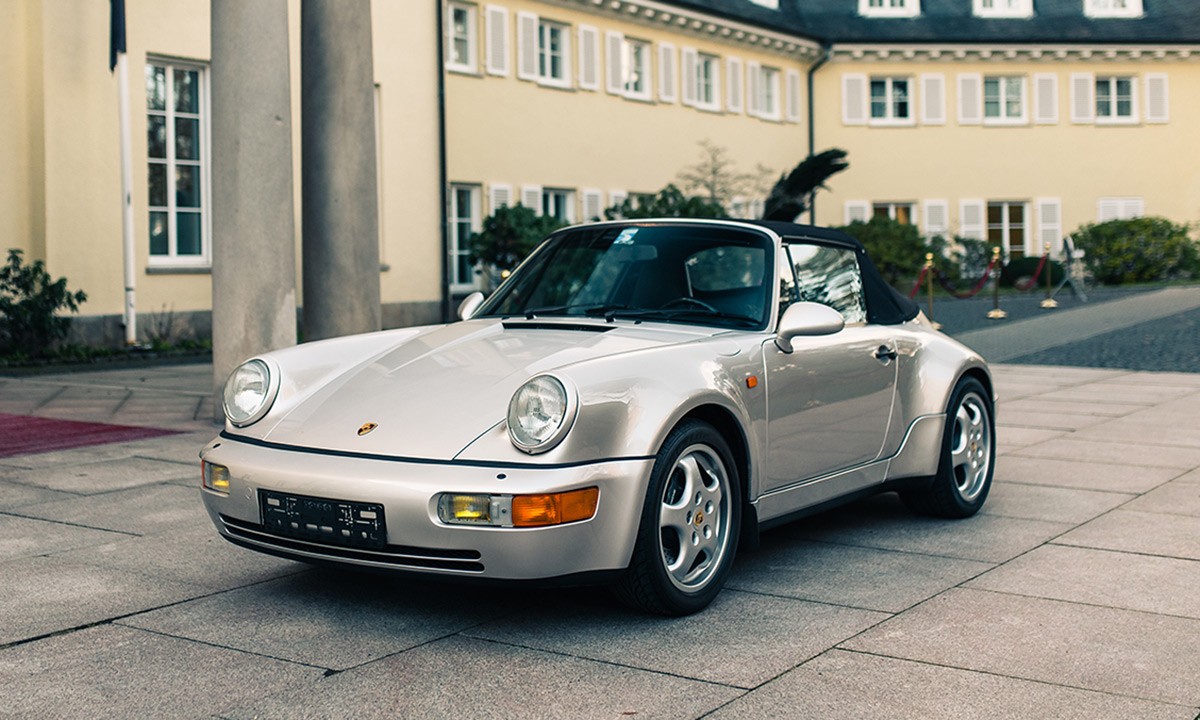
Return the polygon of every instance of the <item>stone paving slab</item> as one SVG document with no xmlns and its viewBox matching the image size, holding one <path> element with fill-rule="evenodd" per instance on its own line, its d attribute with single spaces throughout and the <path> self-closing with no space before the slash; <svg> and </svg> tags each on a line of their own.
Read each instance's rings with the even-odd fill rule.
<svg viewBox="0 0 1200 720">
<path fill-rule="evenodd" d="M 1137 496 L 1131 494 L 1104 492 L 1005 482 L 994 482 L 982 512 L 988 515 L 1075 524 L 1083 523 L 1124 504 Z"/>
<path fill-rule="evenodd" d="M 493 620 L 510 608 L 501 595 L 481 593 L 467 588 L 396 580 L 373 575 L 313 570 L 226 592 L 122 620 L 123 624 L 156 632 L 340 671 L 406 650 Z"/>
<path fill-rule="evenodd" d="M 1019 416 L 1025 413 L 1073 414 L 1085 416 L 1118 417 L 1129 415 L 1138 412 L 1138 407 L 1125 404 L 1110 404 L 1098 402 L 1090 403 L 1084 403 L 1076 401 L 1065 401 L 1043 400 L 1039 398 L 1025 398 L 1003 404 L 1003 413 L 1005 417 L 1012 413 Z"/>
<path fill-rule="evenodd" d="M 22 507 L 19 512 L 22 516 L 39 518 L 140 535 L 162 532 L 177 532 L 186 528 L 211 527 L 211 522 L 202 507 L 198 490 L 164 484 L 146 486 Z"/>
<path fill-rule="evenodd" d="M 999 454 L 1004 454 L 1022 447 L 1039 444 L 1053 438 L 1063 436 L 1067 431 L 1056 429 L 1028 428 L 1005 425 L 1002 421 L 1004 417 L 1001 413 L 997 423 L 997 445 Z"/>
<path fill-rule="evenodd" d="M 57 557 L 38 556 L 1 563 L 0 568 L 6 578 L 20 578 L 20 582 L 2 582 L 0 587 L 0 645 L 92 624 L 186 600 L 203 593 L 196 587 L 137 571 L 98 567 Z M 0 665 L 10 652 L 0 649 Z"/>
<path fill-rule="evenodd" d="M 466 638 L 447 638 L 374 663 L 357 672 L 340 674 L 300 688 L 253 700 L 221 715 L 228 718 L 346 718 L 346 708 L 355 707 L 354 718 L 506 718 L 697 718 L 739 696 L 741 690 L 567 656 Z"/>
<path fill-rule="evenodd" d="M 49 554 L 57 551 L 106 543 L 127 536 L 112 532 L 8 514 L 0 514 L 0 563 L 18 558 Z"/>
<path fill-rule="evenodd" d="M 680 618 L 665 618 L 631 614 L 600 593 L 579 591 L 569 602 L 556 602 L 549 596 L 536 606 L 464 631 L 468 636 L 736 687 L 752 688 L 889 617 L 883 613 L 728 590 L 721 593 L 711 606 L 701 614 Z"/>
<path fill-rule="evenodd" d="M 786 527 L 765 536 L 760 551 L 741 556 L 727 587 L 759 593 L 893 613 L 902 611 L 915 604 L 993 568 L 993 564 L 942 557 L 804 541 L 791 538 Z"/>
<path fill-rule="evenodd" d="M 1096 720 L 1100 718 L 1138 718 L 1142 720 L 1193 720 L 1192 708 L 1072 688 L 923 663 L 835 650 L 815 659 L 707 716 L 715 720 L 775 720 L 780 717 L 809 718 L 824 720 L 859 720 L 863 718 L 936 718 L 940 720 L 991 720 L 995 718 L 1053 718 L 1057 720 Z"/>
<path fill-rule="evenodd" d="M 77 495 L 7 481 L 3 479 L 8 471 L 0 467 L 0 512 L 17 509 L 27 506 L 77 497 Z"/>
<path fill-rule="evenodd" d="M 16 718 L 85 718 L 108 717 L 147 718 L 183 718 L 212 717 L 229 706 L 275 691 L 315 683 L 321 670 L 164 636 L 110 625 L 4 650 L 0 657 L 0 686 L 4 687 L 4 715 Z"/>
<path fill-rule="evenodd" d="M 1158 446 L 1177 446 L 1195 449 L 1200 449 L 1200 420 L 1193 415 L 1176 417 L 1152 411 L 1144 411 L 1088 428 L 1074 434 L 1073 439 L 1084 441 L 1117 442 L 1126 443 L 1136 442 L 1146 444 L 1146 452 L 1155 452 L 1154 448 Z M 1200 407 L 1200 402 L 1195 402 L 1195 406 Z"/>
<path fill-rule="evenodd" d="M 1188 480 L 1187 476 L 1161 486 L 1152 491 L 1133 500 L 1122 507 L 1127 510 L 1191 516 L 1200 519 L 1200 483 L 1196 482 L 1200 475 L 1192 474 L 1192 480 Z"/>
<path fill-rule="evenodd" d="M 1057 543 L 1086 547 L 1116 550 L 1134 553 L 1200 560 L 1200 517 L 1193 517 L 1140 512 L 1120 509 L 1098 518 L 1058 538 Z"/>
<path fill-rule="evenodd" d="M 1200 705 L 1200 666 L 1190 648 L 1200 647 L 1200 620 L 965 589 L 953 589 L 843 644 L 843 648 L 906 659 L 1194 707 Z"/>
<path fill-rule="evenodd" d="M 998 458 L 995 477 L 996 483 L 1020 483 L 1109 492 L 1142 493 L 1155 488 L 1177 477 L 1181 471 L 1177 468 L 1161 467 L 1146 467 L 1129 464 L 1090 462 L 1034 457 L 1026 457 L 1016 454 L 1007 454 Z"/>
<path fill-rule="evenodd" d="M 1056 430 L 1077 431 L 1106 422 L 1109 418 L 1101 416 L 1092 416 L 1066 412 L 1049 412 L 1011 411 L 1007 408 L 1002 408 L 998 415 L 997 424 L 1002 426 Z"/>
<path fill-rule="evenodd" d="M 1179 395 L 1174 388 L 1148 385 L 1126 385 L 1116 381 L 1093 383 L 1071 387 L 1042 394 L 1040 398 L 1049 401 L 1087 402 L 1094 401 L 1112 404 L 1125 404 L 1144 407 L 1152 407 L 1163 401 L 1175 398 Z"/>
<path fill-rule="evenodd" d="M 114 458 L 106 461 L 50 468 L 32 469 L 10 474 L 7 479 L 11 481 L 61 491 L 89 495 L 160 483 L 174 479 L 185 479 L 193 485 L 198 472 L 197 466 L 140 458 Z"/>
<path fill-rule="evenodd" d="M 967 582 L 964 587 L 1058 600 L 1200 619 L 1200 562 L 1119 552 L 1053 545 L 1046 545 Z"/>
</svg>

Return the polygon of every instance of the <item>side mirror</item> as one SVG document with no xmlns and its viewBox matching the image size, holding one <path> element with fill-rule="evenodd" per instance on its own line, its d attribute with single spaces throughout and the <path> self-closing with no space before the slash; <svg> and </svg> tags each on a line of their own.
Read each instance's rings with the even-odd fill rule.
<svg viewBox="0 0 1200 720">
<path fill-rule="evenodd" d="M 458 317 L 462 320 L 470 319 L 484 301 L 484 296 L 482 292 L 476 291 L 470 294 L 463 299 L 458 307 L 457 311 Z"/>
<path fill-rule="evenodd" d="M 845 324 L 842 315 L 831 307 L 822 304 L 810 302 L 796 302 L 788 307 L 779 322 L 775 343 L 782 352 L 789 353 L 793 351 L 792 340 L 796 337 L 830 335 L 841 331 Z"/>
</svg>

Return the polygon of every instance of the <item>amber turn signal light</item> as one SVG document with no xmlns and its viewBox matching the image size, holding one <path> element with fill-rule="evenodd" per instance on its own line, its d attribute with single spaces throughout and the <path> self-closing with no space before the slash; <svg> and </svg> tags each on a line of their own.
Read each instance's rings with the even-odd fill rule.
<svg viewBox="0 0 1200 720">
<path fill-rule="evenodd" d="M 512 524 L 516 527 L 530 527 L 554 525 L 587 520 L 594 516 L 597 508 L 599 492 L 597 486 L 583 489 L 561 493 L 533 495 L 520 495 L 512 497 Z"/>
</svg>

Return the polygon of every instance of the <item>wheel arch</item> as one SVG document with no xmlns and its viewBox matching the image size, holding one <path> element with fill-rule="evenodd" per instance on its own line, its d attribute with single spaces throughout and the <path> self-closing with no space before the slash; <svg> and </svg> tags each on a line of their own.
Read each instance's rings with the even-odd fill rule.
<svg viewBox="0 0 1200 720">
<path fill-rule="evenodd" d="M 742 425 L 729 409 L 717 404 L 704 404 L 689 410 L 675 425 L 690 419 L 701 420 L 713 427 L 726 441 L 733 455 L 741 496 L 742 517 L 739 547 L 746 550 L 752 550 L 758 547 L 759 531 L 756 508 L 752 503 L 751 490 L 751 461 L 748 435 Z"/>
</svg>

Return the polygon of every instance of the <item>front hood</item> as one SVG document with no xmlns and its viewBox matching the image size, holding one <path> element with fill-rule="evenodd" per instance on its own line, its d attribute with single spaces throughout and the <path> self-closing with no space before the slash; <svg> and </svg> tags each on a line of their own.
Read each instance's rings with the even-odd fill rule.
<svg viewBox="0 0 1200 720">
<path fill-rule="evenodd" d="M 504 419 L 511 396 L 529 377 L 589 360 L 697 340 L 717 332 L 708 328 L 556 321 L 506 321 L 487 319 L 451 324 L 408 340 L 365 364 L 359 364 L 315 390 L 284 415 L 262 439 L 288 445 L 399 457 L 449 460 L 478 437 Z M 369 422 L 378 426 L 368 434 L 358 435 L 359 429 Z"/>
</svg>

